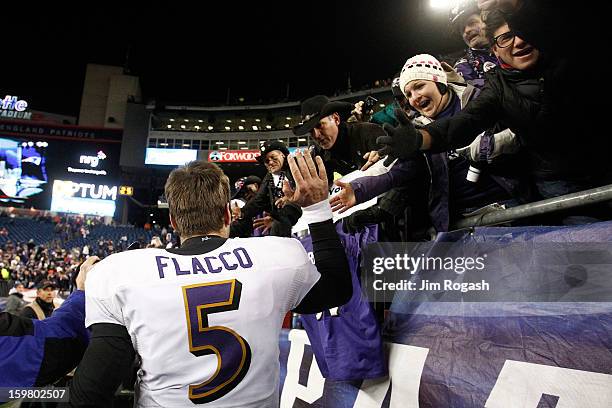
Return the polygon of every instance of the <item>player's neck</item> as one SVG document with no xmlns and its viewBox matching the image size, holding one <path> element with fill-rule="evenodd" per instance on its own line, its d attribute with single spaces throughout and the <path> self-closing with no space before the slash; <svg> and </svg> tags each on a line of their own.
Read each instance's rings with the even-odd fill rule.
<svg viewBox="0 0 612 408">
<path fill-rule="evenodd" d="M 229 228 L 224 228 L 221 229 L 221 230 L 204 233 L 192 235 L 184 237 L 181 237 L 181 241 L 184 242 L 192 238 L 201 237 L 218 237 L 226 239 L 229 238 Z"/>
</svg>

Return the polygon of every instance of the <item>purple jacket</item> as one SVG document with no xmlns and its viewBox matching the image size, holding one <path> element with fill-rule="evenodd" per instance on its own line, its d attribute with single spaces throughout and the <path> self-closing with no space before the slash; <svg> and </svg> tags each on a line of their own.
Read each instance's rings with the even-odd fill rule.
<svg viewBox="0 0 612 408">
<path fill-rule="evenodd" d="M 320 370 L 324 378 L 342 381 L 371 379 L 386 376 L 388 372 L 380 329 L 368 300 L 362 293 L 362 289 L 359 280 L 359 271 L 360 257 L 363 249 L 366 245 L 377 242 L 377 226 L 369 226 L 362 232 L 355 234 L 347 234 L 342 231 L 341 223 L 336 223 L 336 229 L 346 251 L 352 276 L 353 295 L 349 302 L 338 308 L 337 313 L 332 314 L 331 310 L 318 315 L 306 314 L 301 316 L 302 323 L 308 335 L 312 350 Z M 307 252 L 312 251 L 312 242 L 309 235 L 299 239 Z"/>
<path fill-rule="evenodd" d="M 469 83 L 473 84 L 474 86 L 481 87 L 484 85 L 484 73 L 488 71 L 492 68 L 498 65 L 498 59 L 488 50 L 480 50 L 468 48 L 465 55 L 456 62 L 453 68 Z"/>
</svg>

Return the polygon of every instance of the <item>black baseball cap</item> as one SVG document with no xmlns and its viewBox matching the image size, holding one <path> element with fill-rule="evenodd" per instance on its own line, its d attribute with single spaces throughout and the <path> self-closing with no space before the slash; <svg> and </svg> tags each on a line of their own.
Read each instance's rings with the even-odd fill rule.
<svg viewBox="0 0 612 408">
<path fill-rule="evenodd" d="M 38 289 L 45 289 L 49 287 L 50 287 L 56 290 L 57 286 L 54 282 L 47 280 L 42 280 L 44 281 L 39 282 L 36 287 Z"/>
</svg>

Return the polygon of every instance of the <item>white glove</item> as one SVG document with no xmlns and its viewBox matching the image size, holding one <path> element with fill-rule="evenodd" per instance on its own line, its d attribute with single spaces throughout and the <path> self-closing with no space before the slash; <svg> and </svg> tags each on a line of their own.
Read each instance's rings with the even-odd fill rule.
<svg viewBox="0 0 612 408">
<path fill-rule="evenodd" d="M 514 133 L 509 129 L 504 129 L 504 130 L 493 135 L 493 151 L 488 153 L 487 157 L 481 157 L 481 144 L 484 133 L 477 136 L 471 144 L 462 148 L 456 150 L 456 153 L 474 162 L 483 161 L 491 162 L 495 158 L 503 154 L 513 154 L 519 151 L 520 147 L 519 142 Z"/>
</svg>

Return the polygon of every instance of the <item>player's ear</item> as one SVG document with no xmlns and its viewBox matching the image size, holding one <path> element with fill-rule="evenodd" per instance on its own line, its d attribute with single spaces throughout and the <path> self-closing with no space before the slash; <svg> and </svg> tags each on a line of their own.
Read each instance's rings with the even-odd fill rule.
<svg viewBox="0 0 612 408">
<path fill-rule="evenodd" d="M 177 230 L 176 226 L 176 222 L 172 214 L 169 215 L 170 221 L 170 223 L 172 227 L 175 231 Z"/>
<path fill-rule="evenodd" d="M 228 226 L 231 224 L 232 220 L 231 209 L 229 201 L 226 205 L 225 209 L 224 218 L 224 226 Z"/>
</svg>

